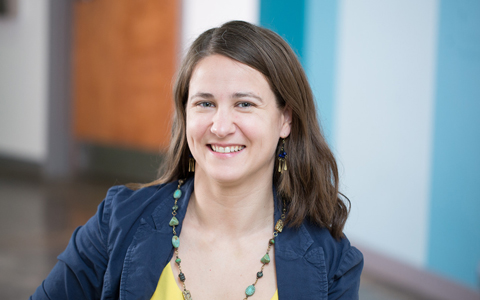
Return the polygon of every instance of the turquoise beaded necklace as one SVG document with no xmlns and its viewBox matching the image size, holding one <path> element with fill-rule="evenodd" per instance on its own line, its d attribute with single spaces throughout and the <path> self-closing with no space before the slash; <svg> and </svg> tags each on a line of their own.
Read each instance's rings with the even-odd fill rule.
<svg viewBox="0 0 480 300">
<path fill-rule="evenodd" d="M 175 226 L 179 225 L 179 221 L 176 217 L 177 211 L 179 208 L 177 204 L 178 199 L 183 195 L 180 188 L 184 181 L 179 179 L 177 188 L 173 195 L 174 201 L 174 205 L 172 208 L 172 218 L 169 223 L 169 224 L 173 229 L 172 246 L 173 244 L 175 255 L 175 262 L 178 266 L 180 272 L 178 276 L 183 285 L 183 292 L 182 292 L 184 300 L 192 300 L 192 297 L 190 291 L 186 289 L 185 280 L 185 276 L 181 268 L 181 260 L 178 254 L 178 249 L 180 244 L 180 240 L 175 230 Z M 279 233 L 283 231 L 286 209 L 284 204 L 283 209 L 281 217 L 277 222 L 274 229 L 273 233 L 273 237 L 269 240 L 267 249 L 266 254 L 259 260 L 262 264 L 260 271 L 256 275 L 256 279 L 254 283 L 246 288 L 245 293 L 246 297 L 243 299 L 245 300 L 250 297 L 255 293 L 255 286 L 259 279 L 263 277 L 263 270 L 265 266 L 270 262 L 269 252 L 271 248 L 275 243 L 275 239 Z"/>
</svg>

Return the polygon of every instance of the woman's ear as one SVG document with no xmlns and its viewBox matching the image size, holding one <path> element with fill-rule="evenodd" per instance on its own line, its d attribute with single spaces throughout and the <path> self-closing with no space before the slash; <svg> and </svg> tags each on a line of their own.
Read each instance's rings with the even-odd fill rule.
<svg viewBox="0 0 480 300">
<path fill-rule="evenodd" d="M 281 138 L 285 138 L 288 137 L 291 131 L 292 113 L 292 111 L 290 107 L 289 106 L 285 106 L 283 110 L 283 121 L 282 128 L 280 132 L 280 136 Z"/>
</svg>

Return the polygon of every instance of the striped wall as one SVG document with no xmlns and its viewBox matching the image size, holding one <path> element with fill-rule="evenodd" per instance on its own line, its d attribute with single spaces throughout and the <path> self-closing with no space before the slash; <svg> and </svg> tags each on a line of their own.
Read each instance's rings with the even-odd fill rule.
<svg viewBox="0 0 480 300">
<path fill-rule="evenodd" d="M 275 30 L 289 41 L 298 53 L 311 82 L 324 131 L 339 161 L 343 190 L 351 199 L 353 207 L 346 231 L 351 241 L 412 266 L 432 271 L 472 288 L 479 286 L 478 271 L 480 260 L 480 95 L 480 2 L 467 0 L 383 1 L 379 0 L 333 1 L 304 0 L 298 2 L 262 0 L 260 4 L 260 24 Z"/>
</svg>

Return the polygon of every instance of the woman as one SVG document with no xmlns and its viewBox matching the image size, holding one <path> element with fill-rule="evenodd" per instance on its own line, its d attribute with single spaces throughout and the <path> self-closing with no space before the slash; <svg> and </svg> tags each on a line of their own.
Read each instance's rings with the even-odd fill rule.
<svg viewBox="0 0 480 300">
<path fill-rule="evenodd" d="M 176 108 L 171 143 L 161 178 L 149 184 L 111 188 L 93 219 L 75 231 L 67 248 L 48 277 L 31 298 L 40 299 L 183 299 L 255 299 L 357 299 L 363 260 L 361 253 L 349 244 L 342 232 L 349 211 L 338 190 L 338 174 L 335 160 L 318 127 L 312 93 L 303 70 L 294 53 L 285 41 L 271 31 L 242 21 L 234 21 L 204 32 L 192 45 L 181 67 L 174 90 Z"/>
</svg>

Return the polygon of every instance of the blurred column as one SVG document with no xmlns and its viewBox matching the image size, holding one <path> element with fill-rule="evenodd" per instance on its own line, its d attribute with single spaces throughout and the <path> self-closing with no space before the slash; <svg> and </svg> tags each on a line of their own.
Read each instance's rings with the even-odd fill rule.
<svg viewBox="0 0 480 300">
<path fill-rule="evenodd" d="M 72 175 L 72 121 L 71 105 L 72 101 L 71 92 L 71 62 L 72 26 L 72 0 L 63 1 L 49 0 L 49 23 L 48 66 L 49 70 L 48 75 L 48 118 L 47 158 L 44 167 L 44 175 L 48 178 L 66 178 Z"/>
</svg>

